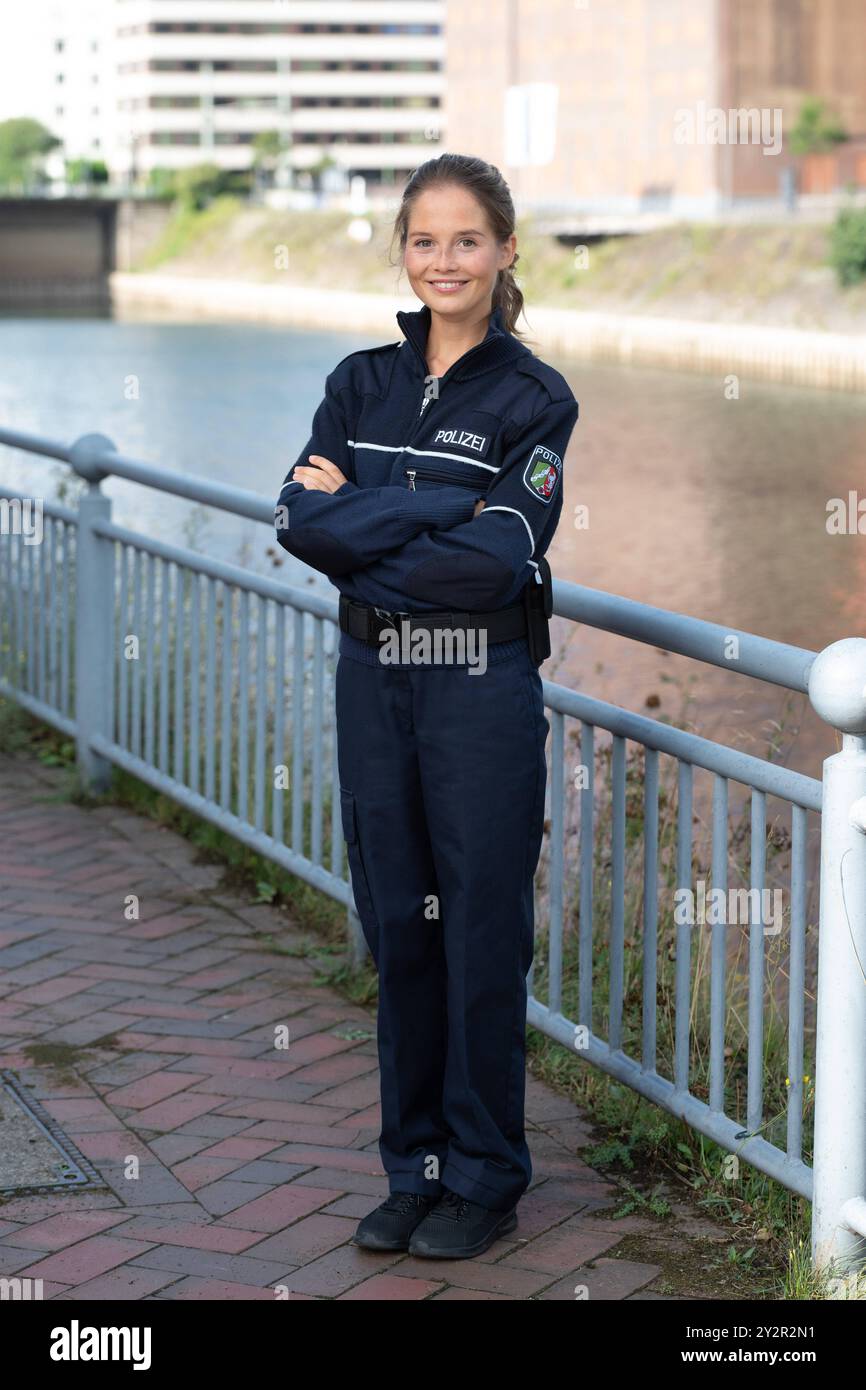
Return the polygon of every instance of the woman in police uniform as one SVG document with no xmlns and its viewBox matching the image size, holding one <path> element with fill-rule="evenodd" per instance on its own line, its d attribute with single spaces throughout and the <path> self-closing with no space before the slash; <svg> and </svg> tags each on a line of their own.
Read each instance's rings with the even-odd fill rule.
<svg viewBox="0 0 866 1390">
<path fill-rule="evenodd" d="M 330 372 L 308 442 L 287 476 L 276 511 L 278 541 L 325 575 L 340 589 L 340 644 L 336 692 L 341 809 L 356 907 L 379 975 L 378 1043 L 382 1110 L 380 1151 L 389 1182 L 390 1198 L 361 1221 L 354 1240 L 366 1248 L 448 1258 L 477 1256 L 517 1225 L 516 1206 L 533 1173 L 524 1130 L 526 978 L 533 951 L 533 882 L 543 829 L 547 735 L 538 665 L 544 659 L 549 569 L 544 557 L 562 510 L 562 464 L 579 409 L 565 378 L 532 353 L 513 331 L 524 301 L 512 275 L 517 258 L 513 201 L 498 169 L 478 159 L 448 154 L 424 163 L 407 182 L 395 226 L 404 268 L 422 308 L 397 314 L 401 340 L 348 355 Z"/>
</svg>

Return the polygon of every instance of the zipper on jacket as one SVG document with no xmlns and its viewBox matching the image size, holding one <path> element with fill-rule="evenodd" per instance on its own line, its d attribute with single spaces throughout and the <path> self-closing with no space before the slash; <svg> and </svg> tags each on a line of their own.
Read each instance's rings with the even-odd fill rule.
<svg viewBox="0 0 866 1390">
<path fill-rule="evenodd" d="M 489 346 L 491 339 L 486 335 L 481 342 L 473 346 L 454 363 L 439 381 L 445 381 L 455 367 L 464 365 L 466 360 L 485 346 Z M 398 314 L 398 321 L 401 321 L 401 328 L 404 333 L 405 341 L 409 342 L 420 362 L 426 377 L 428 370 L 426 358 L 413 335 L 407 332 L 401 320 L 401 314 Z M 497 335 L 493 334 L 494 340 Z"/>
<path fill-rule="evenodd" d="M 440 469 L 411 467 L 404 469 L 404 474 L 409 480 L 408 486 L 410 490 L 416 490 L 415 481 L 416 477 L 453 484 L 458 486 L 477 487 L 483 486 L 485 489 L 489 484 L 489 479 L 480 476 L 477 480 L 467 481 L 458 477 L 452 472 Z"/>
<path fill-rule="evenodd" d="M 413 430 L 411 438 L 414 439 L 423 417 L 425 410 L 431 399 L 439 401 L 442 387 L 449 379 L 456 368 L 464 366 L 467 359 L 489 344 L 490 340 L 486 337 L 479 343 L 475 345 L 453 363 L 441 377 L 436 378 L 438 384 L 436 397 L 427 396 L 427 380 L 428 376 L 426 359 L 414 339 L 406 334 L 406 341 L 410 342 L 425 370 L 425 388 L 420 410 L 416 420 L 416 426 Z"/>
<path fill-rule="evenodd" d="M 449 367 L 445 374 L 437 379 L 438 383 L 437 395 L 431 398 L 427 394 L 427 364 L 423 354 L 413 338 L 406 334 L 406 339 L 411 345 L 422 364 L 425 371 L 425 389 L 420 410 L 414 424 L 406 447 L 414 442 L 422 425 L 426 408 L 431 399 L 437 402 L 441 399 L 442 388 L 449 379 L 457 366 L 463 366 L 468 358 L 489 344 L 489 340 L 486 338 L 469 350 L 459 359 Z M 416 490 L 414 481 L 416 470 L 412 469 L 410 477 L 407 469 L 410 490 Z"/>
</svg>

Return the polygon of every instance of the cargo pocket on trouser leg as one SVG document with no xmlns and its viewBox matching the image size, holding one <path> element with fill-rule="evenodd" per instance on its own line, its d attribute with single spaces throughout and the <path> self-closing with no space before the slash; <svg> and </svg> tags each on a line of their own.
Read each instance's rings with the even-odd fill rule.
<svg viewBox="0 0 866 1390">
<path fill-rule="evenodd" d="M 546 717 L 541 679 L 536 669 L 524 675 L 523 689 L 528 713 L 528 727 L 534 727 L 536 732 L 535 754 L 537 773 L 534 801 L 531 813 L 527 820 L 525 833 L 526 853 L 525 878 L 529 912 L 528 929 L 523 945 L 523 962 L 528 973 L 534 954 L 535 938 L 534 905 L 534 881 L 543 841 L 547 780 L 546 743 L 550 725 Z"/>
<path fill-rule="evenodd" d="M 378 927 L 359 841 L 357 812 L 354 793 L 340 786 L 340 795 L 343 833 L 345 838 L 356 911 L 362 926 L 367 943 L 375 959 L 377 952 Z"/>
</svg>

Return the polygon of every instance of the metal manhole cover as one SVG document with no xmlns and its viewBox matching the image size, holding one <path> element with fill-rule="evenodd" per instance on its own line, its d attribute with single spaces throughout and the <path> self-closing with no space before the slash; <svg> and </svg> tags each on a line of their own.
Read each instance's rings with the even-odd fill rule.
<svg viewBox="0 0 866 1390">
<path fill-rule="evenodd" d="M 24 1085 L 13 1071 L 0 1071 L 0 1194 L 4 1197 L 70 1188 L 106 1186 L 100 1175 L 37 1100 L 27 1095 Z"/>
</svg>

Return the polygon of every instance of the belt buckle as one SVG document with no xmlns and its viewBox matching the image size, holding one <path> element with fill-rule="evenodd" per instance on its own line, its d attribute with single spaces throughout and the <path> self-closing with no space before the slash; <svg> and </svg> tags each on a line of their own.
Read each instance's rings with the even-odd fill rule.
<svg viewBox="0 0 866 1390">
<path fill-rule="evenodd" d="M 396 630 L 396 625 L 393 621 L 393 614 L 389 611 L 373 606 L 373 610 L 377 616 L 383 620 L 387 626 L 391 626 Z"/>
<path fill-rule="evenodd" d="M 397 630 L 396 622 L 392 621 L 396 618 L 405 618 L 409 620 L 411 625 L 412 613 L 406 610 L 384 610 L 374 606 L 374 612 L 396 630 Z"/>
</svg>

